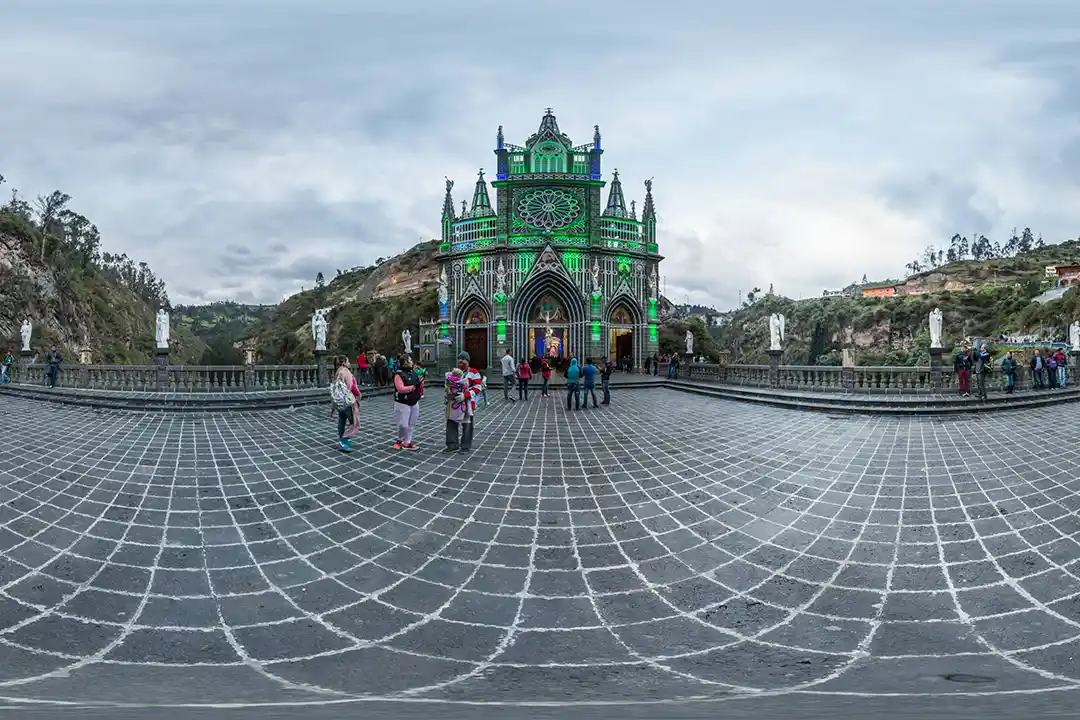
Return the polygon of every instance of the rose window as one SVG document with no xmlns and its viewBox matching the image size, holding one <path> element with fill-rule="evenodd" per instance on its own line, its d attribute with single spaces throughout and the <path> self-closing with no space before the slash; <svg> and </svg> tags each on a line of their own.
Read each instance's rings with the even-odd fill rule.
<svg viewBox="0 0 1080 720">
<path fill-rule="evenodd" d="M 580 214 L 580 204 L 577 198 L 571 193 L 556 189 L 544 189 L 527 194 L 518 201 L 518 214 L 521 220 L 534 227 L 546 230 L 562 227 L 571 224 Z"/>
</svg>

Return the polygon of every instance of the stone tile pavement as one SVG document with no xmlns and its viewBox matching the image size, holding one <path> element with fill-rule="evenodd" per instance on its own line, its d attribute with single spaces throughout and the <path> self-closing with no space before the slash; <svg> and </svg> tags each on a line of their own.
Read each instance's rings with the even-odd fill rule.
<svg viewBox="0 0 1080 720">
<path fill-rule="evenodd" d="M 432 397 L 422 404 L 417 453 L 392 451 L 391 401 L 376 397 L 362 403 L 362 439 L 351 456 L 335 452 L 329 410 L 312 408 L 199 417 L 159 416 L 46 405 L 0 396 L 6 430 L 0 450 L 0 702 L 259 704 L 281 708 L 354 701 L 528 704 L 723 701 L 753 696 L 807 698 L 1002 694 L 1002 702 L 1080 688 L 1080 475 L 1080 428 L 1073 405 L 956 419 L 827 416 L 680 394 L 628 389 L 615 393 L 613 406 L 568 413 L 559 398 L 504 404 L 494 392 L 478 423 L 475 450 L 470 456 L 441 455 L 442 413 Z"/>
</svg>

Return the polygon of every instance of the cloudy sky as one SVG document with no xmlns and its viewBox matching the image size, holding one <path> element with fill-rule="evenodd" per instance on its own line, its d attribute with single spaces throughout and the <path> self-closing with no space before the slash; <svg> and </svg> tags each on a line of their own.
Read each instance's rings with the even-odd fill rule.
<svg viewBox="0 0 1080 720">
<path fill-rule="evenodd" d="M 438 233 L 444 174 L 467 192 L 480 166 L 492 171 L 495 128 L 502 123 L 509 141 L 523 143 L 549 105 L 575 143 L 587 142 L 596 123 L 604 133 L 606 170 L 619 169 L 630 199 L 642 200 L 644 178 L 654 177 L 668 295 L 728 307 L 754 285 L 799 298 L 858 279 L 896 276 L 929 243 L 940 243 L 956 232 L 1004 239 L 1014 226 L 1029 226 L 1052 242 L 1080 233 L 1080 3 L 1075 0 L 611 0 L 455 0 L 4 0 L 0 5 L 0 170 L 14 187 L 32 195 L 60 189 L 74 196 L 73 207 L 100 225 L 106 249 L 146 260 L 167 281 L 173 302 L 275 301 L 326 274 L 400 251 Z"/>
</svg>

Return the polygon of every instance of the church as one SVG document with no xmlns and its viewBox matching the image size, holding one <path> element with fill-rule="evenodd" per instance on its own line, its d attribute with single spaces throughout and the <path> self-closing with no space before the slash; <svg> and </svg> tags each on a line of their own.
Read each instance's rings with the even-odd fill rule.
<svg viewBox="0 0 1080 720">
<path fill-rule="evenodd" d="M 603 177 L 601 132 L 595 125 L 591 143 L 576 145 L 562 132 L 550 107 L 523 146 L 506 142 L 501 125 L 496 136 L 496 175 L 490 185 L 494 190 L 494 204 L 483 169 L 478 174 L 469 204 L 463 199 L 458 209 L 453 196 L 454 181 L 447 179 L 443 206 L 440 252 L 438 336 L 455 351 L 466 350 L 477 368 L 495 367 L 507 348 L 518 359 L 546 356 L 559 368 L 571 357 L 597 361 L 631 359 L 635 367 L 641 367 L 646 356 L 658 350 L 659 296 L 659 262 L 652 180 L 647 180 L 639 219 L 636 202 L 627 203 L 617 169 L 611 175 L 610 187 Z"/>
</svg>

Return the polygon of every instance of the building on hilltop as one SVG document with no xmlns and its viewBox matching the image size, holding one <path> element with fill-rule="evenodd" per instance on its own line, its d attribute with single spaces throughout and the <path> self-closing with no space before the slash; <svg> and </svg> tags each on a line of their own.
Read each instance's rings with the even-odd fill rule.
<svg viewBox="0 0 1080 720">
<path fill-rule="evenodd" d="M 495 199 L 493 203 L 483 169 L 478 172 L 470 204 L 457 208 L 452 193 L 454 182 L 447 179 L 442 214 L 439 290 L 439 335 L 469 353 L 476 367 L 494 365 L 507 348 L 519 359 L 546 355 L 560 365 L 570 358 L 614 359 L 630 356 L 637 367 L 658 348 L 660 256 L 656 236 L 657 220 L 651 180 L 646 180 L 640 219 L 634 202 L 627 203 L 617 169 L 613 172 L 605 203 L 600 129 L 595 126 L 591 143 L 576 145 L 561 131 L 550 107 L 523 147 L 506 142 L 500 125 L 496 137 Z"/>
</svg>

